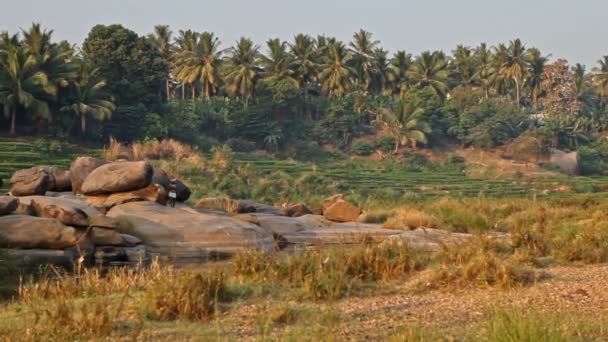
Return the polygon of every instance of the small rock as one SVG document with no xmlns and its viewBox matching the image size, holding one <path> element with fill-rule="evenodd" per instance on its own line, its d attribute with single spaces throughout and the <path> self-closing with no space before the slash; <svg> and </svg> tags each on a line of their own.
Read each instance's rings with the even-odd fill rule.
<svg viewBox="0 0 608 342">
<path fill-rule="evenodd" d="M 355 206 L 350 203 L 343 200 L 338 200 L 329 206 L 324 210 L 324 214 L 325 218 L 331 221 L 338 222 L 355 222 L 361 213 L 361 209 Z"/>
</svg>

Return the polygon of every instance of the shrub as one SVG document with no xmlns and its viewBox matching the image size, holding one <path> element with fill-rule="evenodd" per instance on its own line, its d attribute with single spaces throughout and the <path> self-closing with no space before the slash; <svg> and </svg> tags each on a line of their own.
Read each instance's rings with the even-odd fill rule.
<svg viewBox="0 0 608 342">
<path fill-rule="evenodd" d="M 569 226 L 561 231 L 553 241 L 553 253 L 559 259 L 571 262 L 594 263 L 599 263 L 608 262 L 608 224 L 604 222 L 597 222 L 592 225 L 585 227 L 575 225 Z"/>
<path fill-rule="evenodd" d="M 527 284 L 535 280 L 537 276 L 534 271 L 510 258 L 510 249 L 502 243 L 486 236 L 472 238 L 463 244 L 444 248 L 434 259 L 437 264 L 426 286 L 437 287 L 444 286 L 448 287 L 485 286 L 510 287 Z"/>
<path fill-rule="evenodd" d="M 436 218 L 424 212 L 417 209 L 409 208 L 404 208 L 398 210 L 395 215 L 387 220 L 383 227 L 390 229 L 413 229 L 422 227 L 427 228 L 438 228 L 438 223 Z"/>
<path fill-rule="evenodd" d="M 374 151 L 374 146 L 370 142 L 360 139 L 358 139 L 353 142 L 351 146 L 351 152 L 357 155 L 362 156 L 367 156 L 371 155 Z"/>
<path fill-rule="evenodd" d="M 465 232 L 486 231 L 492 227 L 485 217 L 467 203 L 459 200 L 444 198 L 430 205 L 428 212 L 437 218 L 441 226 L 455 232 Z"/>
<path fill-rule="evenodd" d="M 208 319 L 215 314 L 221 301 L 226 300 L 226 284 L 225 275 L 220 272 L 212 272 L 200 273 L 182 270 L 184 271 L 168 274 L 162 279 L 154 282 L 145 289 L 144 296 L 144 309 L 147 316 L 152 319 L 159 320 L 172 320 L 179 319 L 193 321 Z"/>
<path fill-rule="evenodd" d="M 384 136 L 375 141 L 375 147 L 379 150 L 383 152 L 388 153 L 393 151 L 395 147 L 395 139 L 392 137 L 388 136 Z"/>
<path fill-rule="evenodd" d="M 455 153 L 449 153 L 447 157 L 447 163 L 454 164 L 460 164 L 465 163 L 465 158 Z"/>
<path fill-rule="evenodd" d="M 238 152 L 251 152 L 255 150 L 257 145 L 253 142 L 247 141 L 243 139 L 239 138 L 231 138 L 226 141 L 226 145 L 230 147 L 233 151 Z"/>
</svg>

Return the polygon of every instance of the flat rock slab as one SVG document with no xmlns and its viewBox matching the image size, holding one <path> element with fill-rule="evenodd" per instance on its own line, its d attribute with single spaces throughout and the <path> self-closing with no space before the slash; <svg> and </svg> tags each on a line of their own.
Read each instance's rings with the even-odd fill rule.
<svg viewBox="0 0 608 342">
<path fill-rule="evenodd" d="M 71 227 L 67 227 L 57 220 L 48 218 L 42 218 L 20 215 L 9 215 L 0 217 L 0 248 L 33 249 L 64 249 L 70 247 L 75 246 L 77 242 L 76 230 Z"/>
<path fill-rule="evenodd" d="M 16 272 L 27 271 L 34 271 L 39 270 L 41 266 L 47 265 L 51 265 L 63 267 L 70 270 L 79 257 L 77 250 L 72 248 L 63 250 L 35 249 L 10 249 L 0 248 L 0 262 L 9 262 L 11 267 L 14 267 Z"/>
<path fill-rule="evenodd" d="M 383 241 L 391 239 L 396 239 L 406 242 L 414 247 L 432 250 L 436 250 L 442 245 L 448 245 L 461 242 L 471 236 L 467 234 L 460 234 L 434 229 L 420 229 L 409 231 L 386 229 L 379 225 L 353 222 L 337 223 L 326 220 L 323 216 L 315 215 L 306 215 L 296 218 L 275 216 L 260 214 L 249 214 L 256 217 L 260 226 L 279 236 L 283 242 L 288 244 L 309 246 L 316 245 L 345 243 L 350 244 L 360 242 L 367 238 L 373 241 Z"/>
<path fill-rule="evenodd" d="M 120 231 L 139 238 L 148 248 L 151 253 L 182 259 L 207 259 L 211 257 L 228 256 L 249 248 L 259 248 L 263 250 L 271 250 L 274 245 L 272 233 L 256 225 L 226 216 L 200 212 L 194 209 L 184 206 L 179 206 L 174 208 L 163 206 L 153 202 L 131 202 L 114 207 L 106 214 L 120 221 L 128 221 L 129 231 Z"/>
<path fill-rule="evenodd" d="M 54 218 L 66 225 L 81 227 L 87 227 L 93 222 L 98 222 L 109 221 L 104 219 L 103 214 L 93 207 L 80 200 L 67 197 L 28 196 L 19 198 L 21 203 L 31 208 L 34 215 L 43 218 Z M 100 224 L 96 224 L 96 226 L 105 226 Z"/>
<path fill-rule="evenodd" d="M 3 215 L 7 215 L 14 212 L 18 207 L 20 202 L 18 198 L 17 197 L 9 196 L 0 196 L 0 216 Z"/>
</svg>

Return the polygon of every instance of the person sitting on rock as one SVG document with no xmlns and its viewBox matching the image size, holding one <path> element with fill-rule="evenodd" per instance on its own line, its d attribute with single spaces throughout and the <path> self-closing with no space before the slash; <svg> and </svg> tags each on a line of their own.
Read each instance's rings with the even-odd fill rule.
<svg viewBox="0 0 608 342">
<path fill-rule="evenodd" d="M 169 197 L 168 201 L 172 208 L 173 206 L 174 208 L 177 196 L 177 179 L 174 178 L 170 180 L 170 182 L 168 190 L 168 197 Z"/>
</svg>

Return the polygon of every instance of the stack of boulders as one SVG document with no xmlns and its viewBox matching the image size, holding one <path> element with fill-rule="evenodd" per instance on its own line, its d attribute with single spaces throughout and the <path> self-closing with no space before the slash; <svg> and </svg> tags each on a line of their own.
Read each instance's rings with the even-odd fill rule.
<svg viewBox="0 0 608 342">
<path fill-rule="evenodd" d="M 116 219 L 105 214 L 115 206 L 136 201 L 152 201 L 165 205 L 170 180 L 166 173 L 144 161 L 138 162 L 121 161 L 109 162 L 91 157 L 80 157 L 73 162 L 69 170 L 48 166 L 39 166 L 15 172 L 10 181 L 11 188 L 9 196 L 0 196 L 0 253 L 8 255 L 19 266 L 28 267 L 44 262 L 69 266 L 76 260 L 87 263 L 99 263 L 138 262 L 147 260 L 146 248 L 140 239 L 120 231 Z M 190 191 L 183 183 L 178 182 L 178 200 L 185 201 L 190 195 Z"/>
<path fill-rule="evenodd" d="M 157 256 L 171 260 L 199 262 L 205 260 L 226 257 L 250 248 L 272 251 L 278 246 L 282 248 L 337 243 L 352 243 L 364 240 L 383 241 L 390 238 L 397 238 L 425 248 L 436 248 L 465 237 L 436 230 L 404 231 L 385 229 L 380 225 L 357 222 L 362 210 L 349 202 L 340 194 L 326 199 L 320 208 L 312 210 L 301 204 L 272 206 L 251 201 L 218 197 L 201 199 L 192 207 L 180 202 L 186 201 L 191 193 L 186 185 L 178 181 L 173 186 L 168 174 L 144 161 L 120 161 L 110 162 L 90 157 L 79 157 L 73 163 L 68 171 L 48 166 L 41 166 L 15 172 L 11 180 L 11 193 L 7 196 L 0 196 L 0 263 L 7 257 L 13 258 L 18 266 L 33 267 L 47 263 L 70 266 L 77 262 L 104 264 L 141 262 Z M 178 202 L 174 207 L 166 206 L 169 188 L 176 189 Z"/>
</svg>

